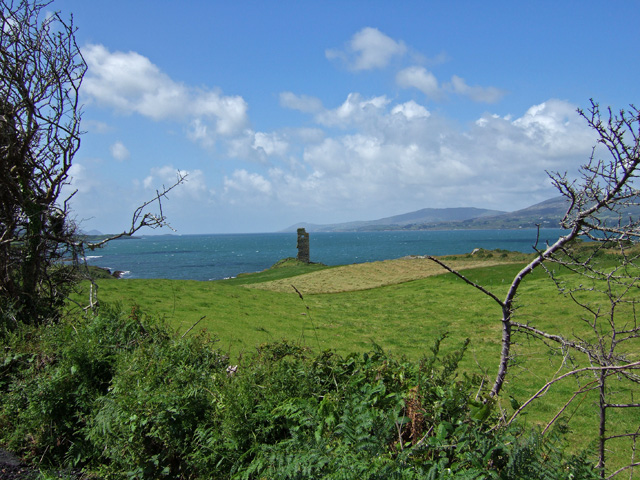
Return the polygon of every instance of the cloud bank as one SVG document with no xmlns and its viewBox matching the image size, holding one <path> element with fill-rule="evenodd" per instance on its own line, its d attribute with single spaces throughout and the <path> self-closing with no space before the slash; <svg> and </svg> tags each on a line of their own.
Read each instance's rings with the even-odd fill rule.
<svg viewBox="0 0 640 480">
<path fill-rule="evenodd" d="M 341 103 L 327 107 L 314 93 L 277 92 L 280 109 L 297 111 L 307 117 L 304 127 L 293 125 L 272 130 L 251 127 L 248 104 L 242 97 L 225 95 L 219 89 L 189 86 L 170 77 L 146 57 L 135 52 L 113 52 L 101 45 L 90 45 L 82 49 L 89 68 L 82 92 L 92 105 L 127 115 L 138 115 L 153 122 L 179 123 L 187 139 L 212 152 L 211 165 L 187 165 L 179 167 L 189 174 L 187 183 L 175 192 L 175 208 L 186 211 L 206 205 L 271 216 L 276 209 L 317 223 L 363 219 L 363 211 L 374 211 L 384 216 L 426 207 L 476 206 L 508 210 L 523 207 L 556 195 L 545 171 L 572 171 L 589 156 L 595 137 L 576 112 L 576 106 L 559 99 L 545 99 L 526 110 L 503 117 L 488 111 L 468 125 L 458 125 L 430 106 L 453 94 L 477 103 L 495 104 L 502 99 L 506 91 L 494 86 L 478 86 L 455 74 L 444 83 L 422 65 L 401 65 L 391 77 L 402 92 L 421 92 L 412 98 L 390 93 L 368 96 L 356 91 L 346 92 Z M 394 60 L 408 59 L 408 47 L 400 40 L 395 40 L 369 26 L 355 33 L 342 50 L 326 50 L 326 58 L 343 62 L 349 70 L 358 73 L 389 68 Z M 133 181 L 135 187 L 149 192 L 159 184 L 172 184 L 179 170 L 170 164 L 150 166 L 148 174 Z M 128 148 L 119 140 L 110 144 L 111 157 L 121 162 L 131 157 Z M 87 169 L 79 164 L 73 170 L 76 185 L 87 177 Z M 212 166 L 223 156 L 227 162 L 214 173 Z"/>
<path fill-rule="evenodd" d="M 167 120 L 178 121 L 189 124 L 190 138 L 210 146 L 220 136 L 230 136 L 242 131 L 248 121 L 247 104 L 241 96 L 226 96 L 216 89 L 207 90 L 188 86 L 172 79 L 147 58 L 135 52 L 112 52 L 102 45 L 89 45 L 81 50 L 88 66 L 88 72 L 83 83 L 82 94 L 100 106 L 112 108 L 123 114 L 139 114 L 154 121 Z"/>
</svg>

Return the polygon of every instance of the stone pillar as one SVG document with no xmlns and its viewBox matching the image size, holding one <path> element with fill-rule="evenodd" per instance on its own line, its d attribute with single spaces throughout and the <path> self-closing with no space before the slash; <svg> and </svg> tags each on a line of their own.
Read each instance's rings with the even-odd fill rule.
<svg viewBox="0 0 640 480">
<path fill-rule="evenodd" d="M 297 258 L 298 260 L 306 263 L 310 263 L 309 235 L 304 228 L 297 228 L 297 243 L 298 253 Z"/>
</svg>

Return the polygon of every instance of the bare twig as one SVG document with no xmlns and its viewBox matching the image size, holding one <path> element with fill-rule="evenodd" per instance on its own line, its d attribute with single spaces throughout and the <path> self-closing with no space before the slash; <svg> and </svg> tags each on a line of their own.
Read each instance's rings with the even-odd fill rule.
<svg viewBox="0 0 640 480">
<path fill-rule="evenodd" d="M 545 385 L 538 390 L 535 394 L 522 404 L 512 415 L 507 424 L 508 425 L 512 423 L 516 416 L 518 416 L 529 404 L 542 395 L 554 384 L 568 377 L 574 376 L 586 372 L 617 371 L 640 368 L 640 361 L 623 365 L 596 367 L 585 367 L 573 370 L 551 380 L 545 383 Z"/>
<path fill-rule="evenodd" d="M 181 337 L 182 338 L 183 338 L 194 328 L 205 318 L 206 318 L 206 315 L 204 315 L 192 325 L 189 329 L 185 331 Z"/>
</svg>

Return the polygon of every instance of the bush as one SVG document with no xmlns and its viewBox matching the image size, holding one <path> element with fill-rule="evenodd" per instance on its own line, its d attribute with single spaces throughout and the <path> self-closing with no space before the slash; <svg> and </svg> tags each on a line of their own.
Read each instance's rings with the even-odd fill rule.
<svg viewBox="0 0 640 480">
<path fill-rule="evenodd" d="M 129 478 L 159 478 L 165 476 L 172 478 L 192 478 L 194 473 L 189 458 L 195 448 L 194 435 L 199 426 L 206 424 L 219 417 L 219 410 L 224 408 L 221 395 L 215 391 L 219 389 L 218 377 L 226 377 L 226 358 L 211 348 L 213 342 L 204 334 L 185 339 L 170 337 L 142 344 L 132 352 L 120 357 L 109 390 L 95 401 L 93 415 L 82 430 L 86 438 L 100 455 L 92 460 L 95 465 L 106 464 L 108 471 L 126 472 Z"/>
<path fill-rule="evenodd" d="M 215 340 L 203 333 L 182 338 L 171 332 L 162 322 L 148 319 L 136 309 L 126 314 L 117 309 L 103 309 L 99 316 L 44 328 L 22 327 L 8 337 L 4 343 L 3 374 L 0 386 L 0 434 L 3 442 L 27 456 L 43 458 L 50 464 L 78 465 L 98 473 L 103 478 L 180 479 L 237 478 L 327 479 L 338 478 L 380 479 L 397 478 L 595 478 L 593 468 L 584 458 L 565 455 L 560 436 L 544 437 L 518 428 L 496 429 L 498 415 L 493 402 L 475 398 L 481 379 L 457 375 L 457 366 L 468 345 L 448 356 L 439 355 L 441 337 L 429 353 L 418 363 L 390 357 L 376 346 L 368 353 L 343 357 L 329 351 L 315 354 L 306 347 L 284 341 L 263 345 L 234 366 L 217 350 Z"/>
<path fill-rule="evenodd" d="M 81 432 L 93 412 L 95 400 L 106 393 L 111 384 L 118 359 L 126 352 L 134 351 L 145 343 L 167 338 L 168 333 L 159 326 L 147 321 L 134 309 L 128 315 L 116 309 L 105 308 L 100 315 L 86 319 L 77 319 L 56 325 L 50 325 L 39 328 L 22 325 L 5 340 L 5 355 L 3 360 L 2 405 L 0 412 L 0 423 L 3 443 L 29 457 L 41 457 L 46 452 L 45 458 L 54 463 L 60 463 L 71 454 L 76 462 L 83 456 L 87 443 Z"/>
</svg>

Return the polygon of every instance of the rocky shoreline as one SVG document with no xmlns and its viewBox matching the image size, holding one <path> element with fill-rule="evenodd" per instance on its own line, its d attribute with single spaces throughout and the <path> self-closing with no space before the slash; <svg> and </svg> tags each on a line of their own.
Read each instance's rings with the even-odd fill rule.
<svg viewBox="0 0 640 480">
<path fill-rule="evenodd" d="M 119 270 L 114 270 L 112 273 L 111 269 L 105 267 L 95 266 L 88 267 L 95 272 L 96 271 L 102 272 L 105 276 L 109 276 L 117 279 L 122 278 L 123 275 L 127 273 L 127 272 Z"/>
</svg>

